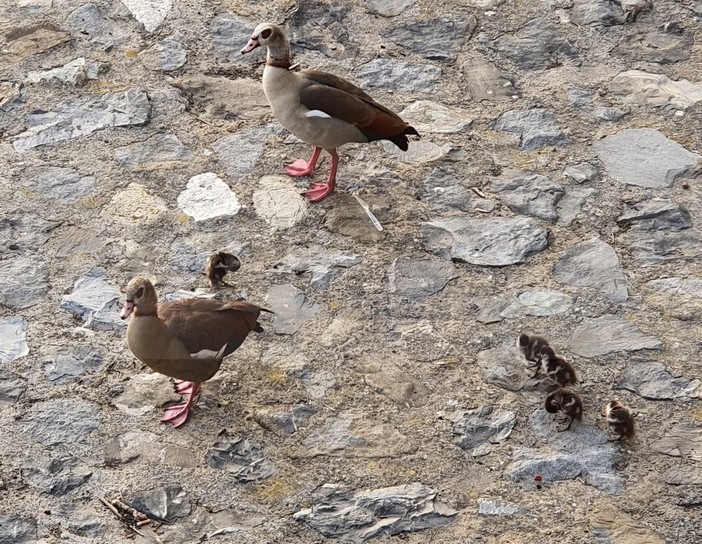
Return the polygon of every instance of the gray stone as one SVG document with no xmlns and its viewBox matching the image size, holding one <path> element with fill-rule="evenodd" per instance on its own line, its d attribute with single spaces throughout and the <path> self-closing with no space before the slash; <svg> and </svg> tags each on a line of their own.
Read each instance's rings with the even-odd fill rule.
<svg viewBox="0 0 702 544">
<path fill-rule="evenodd" d="M 170 521 L 187 516 L 191 513 L 191 505 L 187 498 L 186 492 L 179 486 L 171 486 L 167 487 L 161 487 L 143 491 L 124 492 L 124 500 L 128 505 L 151 518 L 158 521 Z"/>
<path fill-rule="evenodd" d="M 143 141 L 137 142 L 115 149 L 115 161 L 119 167 L 133 171 L 141 172 L 188 167 L 192 162 L 195 156 L 174 134 L 158 133 Z"/>
<path fill-rule="evenodd" d="M 427 201 L 431 203 L 457 209 L 465 212 L 480 210 L 487 212 L 493 211 L 495 204 L 490 200 L 478 196 L 469 189 L 461 184 L 456 175 L 441 168 L 435 168 L 430 175 L 424 182 L 423 200 Z"/>
<path fill-rule="evenodd" d="M 385 17 L 394 17 L 401 14 L 416 3 L 416 0 L 365 0 L 364 4 L 370 13 L 379 15 Z"/>
<path fill-rule="evenodd" d="M 517 213 L 533 216 L 546 221 L 554 222 L 559 218 L 555 207 L 565 193 L 563 188 L 555 184 L 548 178 L 534 173 L 511 170 L 507 170 L 499 177 L 492 178 L 490 188 L 492 192 L 497 194 L 507 205 L 510 209 Z"/>
<path fill-rule="evenodd" d="M 430 20 L 425 20 L 404 25 L 394 26 L 382 36 L 393 42 L 428 59 L 444 61 L 455 59 L 457 54 L 465 40 L 469 39 L 477 26 L 477 19 L 473 16 L 463 18 L 453 15 Z"/>
<path fill-rule="evenodd" d="M 680 177 L 692 174 L 702 161 L 700 155 L 690 152 L 676 142 L 667 138 L 657 130 L 648 128 L 628 129 L 602 139 L 594 143 L 594 149 L 609 175 L 621 183 L 649 188 L 657 188 L 670 187 Z"/>
<path fill-rule="evenodd" d="M 666 109 L 685 110 L 698 102 L 702 101 L 702 85 L 682 78 L 674 81 L 663 74 L 650 73 L 639 70 L 628 70 L 619 74 L 613 78 L 609 85 L 610 92 L 623 97 L 628 102 Z"/>
<path fill-rule="evenodd" d="M 486 383 L 500 387 L 509 391 L 518 391 L 523 388 L 527 380 L 527 375 L 521 353 L 518 353 L 515 348 L 499 347 L 481 351 L 477 355 L 476 362 L 483 372 L 482 375 L 483 379 Z"/>
<path fill-rule="evenodd" d="M 403 92 L 429 92 L 434 90 L 441 76 L 441 67 L 426 64 L 408 63 L 393 59 L 377 58 L 360 66 L 357 70 L 357 74 L 361 81 L 361 86 L 365 88 L 385 88 Z"/>
<path fill-rule="evenodd" d="M 206 452 L 205 457 L 208 466 L 216 469 L 225 470 L 231 474 L 238 483 L 260 482 L 274 475 L 278 471 L 273 463 L 265 458 L 262 447 L 246 439 L 236 436 L 225 436 L 222 440 L 218 441 Z"/>
<path fill-rule="evenodd" d="M 398 257 L 393 262 L 388 273 L 389 293 L 419 302 L 431 295 L 444 289 L 448 282 L 460 276 L 452 264 L 443 260 L 431 259 L 412 259 L 408 257 Z"/>
<path fill-rule="evenodd" d="M 662 342 L 656 338 L 645 334 L 634 324 L 614 315 L 605 315 L 598 318 L 588 318 L 579 326 L 574 331 L 569 341 L 569 345 L 572 352 L 583 357 L 591 358 L 619 351 L 635 351 L 645 349 L 658 349 L 662 348 Z"/>
<path fill-rule="evenodd" d="M 49 166 L 40 168 L 38 175 L 33 178 L 30 187 L 35 187 L 37 192 L 43 196 L 49 196 L 56 199 L 61 202 L 71 204 L 92 193 L 94 189 L 96 181 L 95 177 L 90 175 L 82 176 L 75 169 Z"/>
<path fill-rule="evenodd" d="M 598 169 L 593 165 L 587 162 L 582 162 L 576 164 L 568 165 L 564 170 L 563 175 L 567 178 L 571 179 L 577 183 L 581 183 L 593 181 L 597 181 L 601 178 Z"/>
<path fill-rule="evenodd" d="M 674 457 L 680 457 L 694 461 L 702 461 L 702 427 L 697 423 L 681 423 L 673 426 L 664 437 L 652 443 L 651 448 L 657 452 Z"/>
<path fill-rule="evenodd" d="M 464 77 L 465 90 L 468 96 L 475 102 L 487 101 L 492 102 L 506 102 L 519 98 L 520 94 L 511 78 L 504 74 L 493 64 L 482 57 L 474 56 L 468 56 L 461 66 Z"/>
<path fill-rule="evenodd" d="M 471 126 L 472 120 L 463 110 L 451 108 L 443 104 L 427 100 L 420 100 L 414 102 L 405 108 L 400 114 L 401 118 L 415 128 L 420 134 L 433 133 L 447 134 L 460 132 Z"/>
<path fill-rule="evenodd" d="M 85 345 L 69 348 L 62 348 L 57 353 L 44 357 L 41 361 L 44 366 L 47 379 L 50 382 L 57 385 L 73 381 L 80 378 L 87 372 L 97 371 L 102 367 L 103 361 L 103 354 L 90 346 Z"/>
<path fill-rule="evenodd" d="M 305 247 L 296 247 L 278 263 L 274 264 L 271 270 L 276 273 L 300 275 L 306 273 L 311 273 L 310 285 L 317 289 L 324 289 L 347 269 L 360 264 L 362 260 L 360 256 L 352 252 L 326 248 L 318 245 L 310 245 Z"/>
<path fill-rule="evenodd" d="M 517 32 L 500 36 L 493 39 L 481 34 L 480 41 L 510 60 L 520 68 L 528 70 L 537 70 L 546 69 L 558 64 L 577 62 L 578 52 L 576 48 L 563 37 L 561 29 L 543 19 L 537 18 L 528 22 Z"/>
<path fill-rule="evenodd" d="M 70 444 L 87 441 L 92 433 L 99 427 L 103 419 L 99 405 L 76 398 L 61 398 L 39 402 L 31 406 L 26 413 L 25 419 L 26 423 L 24 430 L 31 438 L 45 446 L 50 447 L 62 444 Z"/>
<path fill-rule="evenodd" d="M 611 122 L 616 122 L 620 120 L 630 112 L 628 110 L 612 107 L 596 107 L 593 111 L 593 115 L 598 119 Z"/>
<path fill-rule="evenodd" d="M 185 190 L 180 193 L 177 198 L 178 207 L 186 214 L 198 222 L 218 217 L 236 215 L 239 211 L 241 206 L 236 195 L 222 179 L 212 172 L 195 175 L 189 179 Z"/>
<path fill-rule="evenodd" d="M 258 424 L 265 429 L 272 432 L 278 436 L 289 436 L 296 433 L 299 429 L 307 426 L 311 417 L 317 413 L 317 409 L 312 404 L 303 404 L 286 408 L 278 406 L 272 407 L 264 406 L 256 408 L 254 412 L 253 417 Z"/>
<path fill-rule="evenodd" d="M 27 388 L 27 381 L 19 375 L 3 369 L 0 369 L 0 403 L 15 403 Z M 0 331 L 2 326 L 0 322 Z"/>
<path fill-rule="evenodd" d="M 251 172 L 262 154 L 266 140 L 271 134 L 271 127 L 266 126 L 239 132 L 222 137 L 214 143 L 213 147 L 218 156 L 220 162 L 230 177 L 235 180 Z"/>
<path fill-rule="evenodd" d="M 132 462 L 149 465 L 189 468 L 201 467 L 200 452 L 164 442 L 159 436 L 153 433 L 138 430 L 125 433 L 116 437 L 105 444 L 104 449 L 104 458 L 106 466 L 116 466 Z"/>
<path fill-rule="evenodd" d="M 577 287 L 586 287 L 598 290 L 604 297 L 613 302 L 621 303 L 628 299 L 628 292 L 626 278 L 622 264 L 614 249 L 607 243 L 597 238 L 578 243 L 564 251 L 554 266 L 554 274 L 559 281 Z"/>
<path fill-rule="evenodd" d="M 0 515 L 0 544 L 19 544 L 32 542 L 36 542 L 37 534 L 37 520 L 33 517 L 26 517 L 13 514 L 9 515 Z"/>
<path fill-rule="evenodd" d="M 4 278 L 0 285 L 0 304 L 14 310 L 26 309 L 42 302 L 49 288 L 48 279 L 48 269 L 45 262 L 39 256 L 27 257 L 18 255 L 8 260 L 0 261 L 0 278 Z"/>
<path fill-rule="evenodd" d="M 293 334 L 299 330 L 305 322 L 311 319 L 320 311 L 320 307 L 304 293 L 291 284 L 286 284 L 282 285 L 275 285 L 270 288 L 267 298 L 267 307 L 276 313 L 273 325 L 273 329 L 275 333 L 289 335 Z"/>
<path fill-rule="evenodd" d="M 123 3 L 137 20 L 142 24 L 147 32 L 153 32 L 165 19 L 173 4 L 173 0 L 122 0 Z"/>
<path fill-rule="evenodd" d="M 113 46 L 123 41 L 128 37 L 128 33 L 117 27 L 113 23 L 95 3 L 87 3 L 78 8 L 69 15 L 66 20 L 66 26 L 71 30 L 79 34 L 88 35 L 93 45 L 102 49 L 108 50 Z"/>
<path fill-rule="evenodd" d="M 558 224 L 564 226 L 569 226 L 576 218 L 580 213 L 585 202 L 589 199 L 599 194 L 599 190 L 589 187 L 584 187 L 573 186 L 565 188 L 565 195 L 560 199 L 556 208 L 559 216 Z"/>
<path fill-rule="evenodd" d="M 655 291 L 667 298 L 674 297 L 680 297 L 679 303 L 683 300 L 690 301 L 696 299 L 702 299 L 702 279 L 668 278 L 663 278 L 646 282 L 643 286 L 647 289 Z"/>
<path fill-rule="evenodd" d="M 51 458 L 31 456 L 25 462 L 21 470 L 21 477 L 30 487 L 44 493 L 56 496 L 61 496 L 83 485 L 93 474 L 88 467 L 69 454 Z"/>
<path fill-rule="evenodd" d="M 149 122 L 151 114 L 151 105 L 146 92 L 140 89 L 133 88 L 126 91 L 111 93 L 96 97 L 83 97 L 61 104 L 51 111 L 44 113 L 34 113 L 29 115 L 27 119 L 28 130 L 18 135 L 13 142 L 14 149 L 20 153 L 36 147 L 55 143 L 89 135 L 97 131 L 112 127 L 133 126 L 143 126 Z"/>
<path fill-rule="evenodd" d="M 430 390 L 417 378 L 390 361 L 373 359 L 364 363 L 362 369 L 364 381 L 369 387 L 388 398 L 401 407 L 417 407 L 425 405 L 430 394 Z"/>
<path fill-rule="evenodd" d="M 456 441 L 461 448 L 471 450 L 471 456 L 476 457 L 485 455 L 491 452 L 494 445 L 507 439 L 516 423 L 516 416 L 513 412 L 490 406 L 485 406 L 472 410 L 459 410 L 450 415 L 448 419 L 453 423 L 453 434 L 457 436 Z"/>
<path fill-rule="evenodd" d="M 667 400 L 681 398 L 696 397 L 700 395 L 694 392 L 700 387 L 700 379 L 691 379 L 672 374 L 670 370 L 660 363 L 652 362 L 629 362 L 614 388 L 629 390 L 644 398 L 652 400 Z"/>
<path fill-rule="evenodd" d="M 662 263 L 679 261 L 688 262 L 694 262 L 702 256 L 702 246 L 700 233 L 695 229 L 690 229 L 678 232 L 664 231 L 652 231 L 636 229 L 631 229 L 620 236 L 619 241 L 629 247 L 629 251 L 645 265 L 653 265 Z"/>
<path fill-rule="evenodd" d="M 25 319 L 21 317 L 14 316 L 12 317 L 0 317 L 0 362 L 7 363 L 24 356 L 30 352 L 26 341 L 26 329 L 27 323 Z"/>
<path fill-rule="evenodd" d="M 663 475 L 663 478 L 666 483 L 670 485 L 702 485 L 702 467 L 696 466 L 673 466 L 667 470 Z"/>
<path fill-rule="evenodd" d="M 396 534 L 444 526 L 452 522 L 457 511 L 436 500 L 437 491 L 419 483 L 355 492 L 335 484 L 324 484 L 313 495 L 311 508 L 298 511 L 293 516 L 294 520 L 303 521 L 326 537 L 339 538 L 352 542 L 361 543 L 379 536 Z"/>
<path fill-rule="evenodd" d="M 125 323 L 119 318 L 119 310 L 118 301 L 121 296 L 120 291 L 108 283 L 105 270 L 101 268 L 95 268 L 75 282 L 73 292 L 61 298 L 60 308 L 84 319 L 86 327 L 100 330 L 125 327 Z"/>
<path fill-rule="evenodd" d="M 12 258 L 19 254 L 23 256 L 34 257 L 35 253 L 40 250 L 50 237 L 53 230 L 61 223 L 57 221 L 48 221 L 36 216 L 26 214 L 21 218 L 7 217 L 0 219 L 0 258 Z"/>
<path fill-rule="evenodd" d="M 528 420 L 537 438 L 547 442 L 541 449 L 521 448 L 515 452 L 514 460 L 509 464 L 505 473 L 511 480 L 532 485 L 534 476 L 539 473 L 542 477 L 542 484 L 548 485 L 553 481 L 570 480 L 581 476 L 585 483 L 608 493 L 617 494 L 623 491 L 623 481 L 616 473 L 616 467 L 621 463 L 621 455 L 617 446 L 608 440 L 606 432 L 596 427 L 581 423 L 574 423 L 569 432 L 559 432 L 554 420 L 554 416 L 541 409 L 534 412 Z"/>
<path fill-rule="evenodd" d="M 422 224 L 421 231 L 426 248 L 444 258 L 484 266 L 504 266 L 524 262 L 528 257 L 545 249 L 548 245 L 547 231 L 532 219 L 523 217 L 507 218 L 499 217 L 479 219 L 458 217 L 446 219 L 439 219 Z"/>
<path fill-rule="evenodd" d="M 610 26 L 622 24 L 626 18 L 620 4 L 607 0 L 574 0 L 570 17 L 572 22 L 578 25 L 585 26 Z"/>
<path fill-rule="evenodd" d="M 479 306 L 479 311 L 476 317 L 477 321 L 483 324 L 497 323 L 503 321 L 504 317 L 500 314 L 507 306 L 510 303 L 508 299 L 504 297 L 482 297 L 476 299 L 475 303 Z"/>
<path fill-rule="evenodd" d="M 88 82 L 87 63 L 85 57 L 80 57 L 60 67 L 54 68 L 47 71 L 39 72 L 29 72 L 26 77 L 30 82 L 37 83 L 44 81 L 56 81 L 77 86 L 83 86 Z"/>
<path fill-rule="evenodd" d="M 322 0 L 309 0 L 298 5 L 290 18 L 291 41 L 294 47 L 299 47 L 307 50 L 316 51 L 333 58 L 344 57 L 358 58 L 359 48 L 349 40 L 349 30 L 346 23 L 350 18 L 351 5 L 344 2 L 338 2 L 331 4 Z"/>
<path fill-rule="evenodd" d="M 495 129 L 518 134 L 520 138 L 519 149 L 526 152 L 535 150 L 546 146 L 563 147 L 569 143 L 566 135 L 557 124 L 554 114 L 548 110 L 541 108 L 535 108 L 527 110 L 510 110 L 501 115 L 495 122 Z"/>
<path fill-rule="evenodd" d="M 351 458 L 391 458 L 416 452 L 416 445 L 411 442 L 407 436 L 401 433 L 391 424 L 375 421 L 371 425 L 360 411 L 347 411 L 338 414 L 327 420 L 324 426 L 316 432 L 310 434 L 302 443 L 306 450 L 299 456 L 303 457 L 332 456 Z"/>
<path fill-rule="evenodd" d="M 523 509 L 506 503 L 480 498 L 477 500 L 478 506 L 478 515 L 489 515 L 506 516 L 515 515 L 523 513 Z"/>
<path fill-rule="evenodd" d="M 536 290 L 527 291 L 520 293 L 507 307 L 502 310 L 500 315 L 505 318 L 517 318 L 529 315 L 534 316 L 545 316 L 556 315 L 568 311 L 573 303 L 572 297 L 564 293 L 546 289 L 534 289 Z"/>
<path fill-rule="evenodd" d="M 667 64 L 675 63 L 689 59 L 691 54 L 691 49 L 694 42 L 693 34 L 689 32 L 674 34 L 655 30 L 642 35 L 639 31 L 630 34 L 624 37 L 616 47 L 612 50 L 612 54 L 627 59 Z"/>
<path fill-rule="evenodd" d="M 295 187 L 289 178 L 280 176 L 265 176 L 259 180 L 259 188 L 253 193 L 253 201 L 255 212 L 275 230 L 283 230 L 293 227 L 305 216 L 308 206 L 306 201 Z"/>
<path fill-rule="evenodd" d="M 225 13 L 216 16 L 212 21 L 210 25 L 210 34 L 216 59 L 221 62 L 236 63 L 240 63 L 247 60 L 245 56 L 241 54 L 241 49 L 248 41 L 256 25 L 256 22 L 249 22 L 243 19 Z"/>
<path fill-rule="evenodd" d="M 183 66 L 187 60 L 187 51 L 183 45 L 179 36 L 169 36 L 160 42 L 143 51 L 139 54 L 139 58 L 143 65 L 150 70 L 167 72 L 177 70 Z"/>
<path fill-rule="evenodd" d="M 623 214 L 618 217 L 617 222 L 626 225 L 632 225 L 637 229 L 648 231 L 665 230 L 678 231 L 692 227 L 692 221 L 690 213 L 685 207 L 668 199 L 648 199 L 626 207 Z"/>
</svg>

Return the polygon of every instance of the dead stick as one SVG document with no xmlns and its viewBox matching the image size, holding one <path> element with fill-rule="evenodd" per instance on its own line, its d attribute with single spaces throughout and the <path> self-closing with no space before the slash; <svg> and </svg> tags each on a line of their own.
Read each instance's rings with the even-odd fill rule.
<svg viewBox="0 0 702 544">
<path fill-rule="evenodd" d="M 121 520 L 122 518 L 118 510 L 105 499 L 102 497 L 98 497 L 101 502 L 110 510 L 112 511 L 117 518 L 117 519 Z"/>
</svg>

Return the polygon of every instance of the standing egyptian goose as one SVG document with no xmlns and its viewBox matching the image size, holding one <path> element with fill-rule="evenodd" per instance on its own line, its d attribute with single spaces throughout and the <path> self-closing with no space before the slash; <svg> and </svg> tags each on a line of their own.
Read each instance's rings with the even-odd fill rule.
<svg viewBox="0 0 702 544">
<path fill-rule="evenodd" d="M 188 395 L 185 403 L 167 408 L 162 420 L 176 427 L 182 426 L 187 419 L 202 382 L 208 380 L 218 371 L 224 357 L 234 352 L 244 341 L 251 331 L 264 332 L 257 320 L 262 311 L 269 311 L 245 301 L 222 301 L 207 299 L 188 299 L 159 304 L 154 286 L 147 278 L 135 277 L 129 283 L 126 290 L 126 301 L 120 315 L 123 320 L 131 315 L 127 330 L 127 345 L 134 355 L 153 370 L 177 380 L 176 391 Z"/>
<path fill-rule="evenodd" d="M 300 159 L 285 167 L 287 174 L 295 177 L 313 175 L 317 161 L 323 148 L 331 155 L 331 170 L 327 183 L 316 183 L 305 193 L 312 202 L 320 201 L 334 190 L 339 159 L 336 148 L 344 144 L 353 142 L 362 143 L 385 139 L 392 142 L 405 152 L 408 148 L 407 134 L 419 135 L 415 128 L 402 120 L 399 116 L 375 101 L 363 91 L 343 78 L 321 71 L 290 72 L 290 43 L 279 26 L 268 23 L 264 23 L 257 26 L 246 46 L 240 51 L 243 55 L 261 46 L 267 46 L 267 60 L 263 75 L 264 92 L 275 116 L 286 129 L 299 138 L 316 147 L 309 162 Z"/>
</svg>

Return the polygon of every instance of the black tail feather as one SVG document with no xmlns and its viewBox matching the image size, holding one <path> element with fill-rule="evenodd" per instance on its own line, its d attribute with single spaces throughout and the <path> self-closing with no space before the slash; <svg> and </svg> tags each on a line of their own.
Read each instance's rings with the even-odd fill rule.
<svg viewBox="0 0 702 544">
<path fill-rule="evenodd" d="M 411 126 L 407 126 L 403 132 L 395 136 L 388 138 L 387 139 L 394 143 L 398 147 L 403 151 L 407 151 L 409 146 L 407 135 L 415 135 L 420 138 L 420 136 L 416 129 Z"/>
</svg>

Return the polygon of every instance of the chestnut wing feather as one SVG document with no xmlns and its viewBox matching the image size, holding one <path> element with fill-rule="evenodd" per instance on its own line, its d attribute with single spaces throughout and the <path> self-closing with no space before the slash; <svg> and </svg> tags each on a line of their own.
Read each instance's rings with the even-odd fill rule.
<svg viewBox="0 0 702 544">
<path fill-rule="evenodd" d="M 205 349 L 217 352 L 227 345 L 222 357 L 230 354 L 242 344 L 250 332 L 255 329 L 261 309 L 257 306 L 244 301 L 223 302 L 214 300 L 200 299 L 191 299 L 159 305 L 159 316 L 167 324 L 169 334 L 179 339 L 191 355 Z"/>
<path fill-rule="evenodd" d="M 360 89 L 343 79 L 323 72 L 305 72 L 306 77 L 313 82 L 300 91 L 300 103 L 310 110 L 318 110 L 355 126 L 372 136 L 387 138 L 401 134 L 409 125 L 393 112 L 376 102 Z"/>
</svg>

